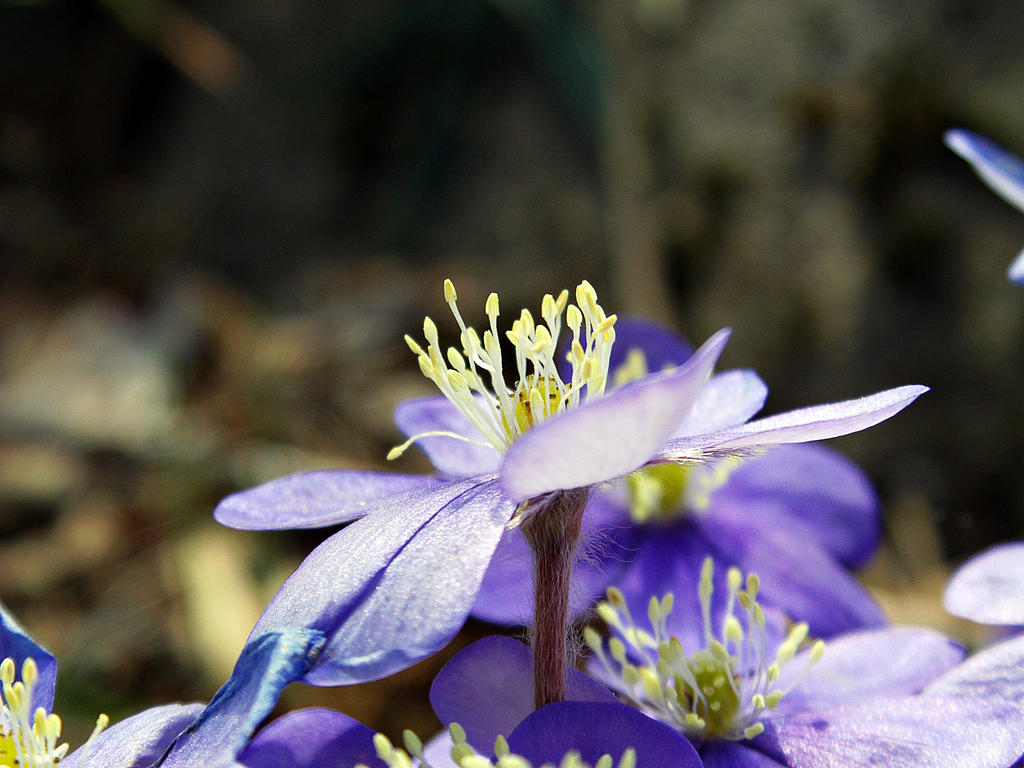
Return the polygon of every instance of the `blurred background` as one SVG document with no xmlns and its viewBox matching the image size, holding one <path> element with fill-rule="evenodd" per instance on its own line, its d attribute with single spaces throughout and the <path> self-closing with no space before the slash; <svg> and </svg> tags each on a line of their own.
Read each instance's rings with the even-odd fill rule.
<svg viewBox="0 0 1024 768">
<path fill-rule="evenodd" d="M 917 382 L 934 389 L 891 423 L 832 443 L 867 469 L 886 506 L 885 546 L 863 577 L 896 620 L 931 624 L 976 641 L 976 631 L 947 619 L 937 599 L 950 568 L 985 545 L 1024 534 L 1024 290 L 1007 282 L 1004 270 L 1024 242 L 1024 218 L 994 195 L 940 141 L 946 127 L 964 125 L 1024 153 L 1024 5 L 1014 0 L 796 0 L 784 4 L 731 0 L 369 0 L 358 3 L 215 0 L 2 0 L 0 21 L 0 597 L 62 662 L 57 706 L 74 746 L 101 710 L 117 718 L 158 702 L 208 698 L 224 680 L 259 610 L 301 558 L 329 532 L 247 534 L 219 528 L 210 517 L 217 500 L 234 490 L 304 468 L 383 467 L 386 450 L 400 440 L 390 413 L 399 400 L 432 391 L 401 339 L 431 314 L 454 340 L 440 285 L 453 277 L 467 321 L 480 318 L 487 293 L 499 291 L 504 307 L 538 306 L 541 295 L 590 279 L 609 311 L 659 318 L 696 342 L 726 324 L 735 330 L 722 366 L 755 368 L 771 387 L 767 413 Z M 433 731 L 424 692 L 448 652 L 387 681 L 346 689 L 289 688 L 282 707 L 330 704 L 396 736 L 406 726 Z M 427 470 L 426 460 L 410 451 L 400 470 Z M 456 645 L 489 631 L 471 624 Z"/>
</svg>

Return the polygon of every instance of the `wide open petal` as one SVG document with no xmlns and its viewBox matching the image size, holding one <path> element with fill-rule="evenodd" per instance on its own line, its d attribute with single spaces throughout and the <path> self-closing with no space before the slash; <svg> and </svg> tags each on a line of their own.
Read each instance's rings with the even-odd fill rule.
<svg viewBox="0 0 1024 768">
<path fill-rule="evenodd" d="M 786 691 L 799 681 L 795 688 L 783 698 L 772 716 L 784 717 L 797 712 L 814 708 L 822 708 L 879 697 L 914 694 L 960 662 L 965 654 L 963 648 L 933 629 L 902 627 L 854 632 L 828 640 L 822 659 L 808 670 L 809 649 L 802 652 L 783 668 L 776 688 Z"/>
<path fill-rule="evenodd" d="M 1005 200 L 1024 212 L 1024 160 L 1001 147 L 986 137 L 964 129 L 950 129 L 944 137 L 947 146 L 970 163 L 978 175 L 998 194 Z"/>
<path fill-rule="evenodd" d="M 461 627 L 473 603 L 488 564 L 515 506 L 501 492 L 492 476 L 452 482 L 431 491 L 405 497 L 402 504 L 369 515 L 330 537 L 312 552 L 284 584 L 256 624 L 254 635 L 276 627 L 307 626 L 324 631 L 329 643 L 304 681 L 322 686 L 363 682 L 392 674 L 441 648 Z"/>
<path fill-rule="evenodd" d="M 492 636 L 475 642 L 455 655 L 437 675 L 430 689 L 430 703 L 444 726 L 456 722 L 465 729 L 468 742 L 483 754 L 489 754 L 498 735 L 509 735 L 522 720 L 534 711 L 532 656 L 526 645 L 510 637 Z M 616 702 L 615 696 L 596 680 L 574 669 L 570 669 L 567 678 L 567 701 Z"/>
<path fill-rule="evenodd" d="M 793 768 L 876 768 L 881 765 L 895 768 L 1006 768 L 1024 753 L 1024 709 L 1004 701 L 959 700 L 920 696 L 868 700 L 855 705 L 812 711 L 770 722 L 765 733 L 755 739 L 753 745 Z"/>
<path fill-rule="evenodd" d="M 588 500 L 573 572 L 570 611 L 574 618 L 586 613 L 603 594 L 609 584 L 615 583 L 636 548 L 636 531 L 629 523 L 625 511 L 602 494 L 592 493 Z M 472 614 L 476 618 L 498 624 L 513 626 L 529 626 L 533 622 L 533 554 L 518 526 L 505 532 L 485 574 Z"/>
<path fill-rule="evenodd" d="M 924 690 L 924 694 L 931 697 L 951 697 L 968 699 L 987 698 L 999 698 L 1024 703 L 1024 636 L 1018 636 L 980 651 L 936 680 Z"/>
<path fill-rule="evenodd" d="M 38 677 L 33 694 L 33 706 L 42 706 L 48 712 L 52 711 L 56 680 L 57 664 L 55 657 L 35 641 L 8 610 L 4 604 L 0 601 L 0 660 L 12 658 L 16 668 L 16 679 L 20 679 L 23 664 L 26 659 L 31 657 L 36 663 L 38 670 Z"/>
<path fill-rule="evenodd" d="M 787 531 L 796 538 L 813 540 L 848 567 L 859 567 L 874 553 L 880 533 L 880 503 L 865 473 L 849 460 L 828 448 L 815 444 L 778 445 L 742 463 L 731 472 L 725 485 L 714 492 L 705 514 L 709 517 L 724 515 L 741 522 L 756 509 L 760 520 L 768 526 Z"/>
<path fill-rule="evenodd" d="M 273 721 L 258 732 L 238 756 L 238 763 L 247 768 L 350 768 L 361 763 L 374 768 L 384 768 L 384 763 L 377 756 L 373 743 L 374 731 L 350 717 L 334 710 L 319 708 L 294 710 Z"/>
<path fill-rule="evenodd" d="M 324 634 L 314 630 L 290 627 L 261 634 L 249 639 L 242 651 L 230 678 L 217 692 L 203 712 L 174 741 L 165 758 L 156 764 L 165 768 L 190 768 L 201 765 L 207 768 L 233 767 L 236 758 L 257 727 L 276 706 L 280 693 L 286 686 L 302 677 L 313 663 L 325 640 Z"/>
<path fill-rule="evenodd" d="M 799 443 L 836 437 L 865 429 L 893 416 L 927 391 L 927 387 L 910 385 L 851 400 L 803 408 L 750 422 L 738 427 L 710 434 L 676 438 L 669 442 L 659 456 L 659 460 L 690 461 L 701 458 L 709 453 L 721 453 L 785 443 Z"/>
<path fill-rule="evenodd" d="M 443 481 L 427 476 L 351 470 L 322 470 L 292 474 L 230 495 L 219 503 L 214 512 L 215 519 L 223 525 L 244 530 L 272 530 L 325 527 L 357 519 L 391 501 L 393 497 L 437 487 Z"/>
<path fill-rule="evenodd" d="M 1024 625 L 1024 542 L 1016 542 L 997 546 L 971 559 L 954 573 L 946 588 L 943 600 L 946 610 L 955 615 L 981 623 L 997 625 Z"/>
<path fill-rule="evenodd" d="M 746 573 L 757 573 L 761 581 L 761 601 L 785 611 L 794 621 L 807 621 L 813 635 L 828 637 L 855 629 L 881 626 L 887 623 L 884 614 L 867 592 L 847 571 L 813 541 L 799 538 L 760 520 L 754 508 L 746 520 L 739 522 L 710 515 L 700 520 L 704 534 L 723 555 L 724 562 L 738 567 Z"/>
<path fill-rule="evenodd" d="M 193 722 L 204 709 L 202 703 L 185 704 L 173 704 L 151 708 L 117 723 L 102 731 L 90 745 L 76 750 L 60 761 L 61 768 L 146 768 L 163 755 L 174 738 Z"/>
<path fill-rule="evenodd" d="M 610 755 L 616 766 L 623 752 L 630 747 L 636 749 L 636 768 L 701 768 L 701 760 L 688 740 L 672 728 L 620 703 L 561 702 L 547 705 L 526 718 L 508 738 L 509 750 L 526 758 L 535 766 L 545 763 L 559 764 L 566 752 L 573 750 L 580 753 L 582 760 L 592 765 L 604 754 Z"/>
<path fill-rule="evenodd" d="M 754 371 L 747 370 L 733 370 L 711 376 L 701 391 L 691 411 L 672 435 L 677 437 L 715 432 L 745 423 L 761 410 L 768 393 L 767 386 Z"/>
<path fill-rule="evenodd" d="M 501 461 L 501 456 L 495 448 L 486 443 L 486 439 L 461 411 L 444 396 L 433 396 L 402 402 L 395 410 L 394 419 L 397 426 L 408 437 L 432 431 L 447 431 L 463 436 L 466 440 L 443 436 L 423 437 L 415 443 L 425 452 L 438 470 L 454 477 L 467 477 L 496 471 Z"/>
<path fill-rule="evenodd" d="M 728 338 L 729 332 L 724 330 L 714 335 L 683 365 L 667 372 L 652 375 L 626 385 L 593 402 L 550 418 L 523 434 L 508 450 L 500 471 L 502 488 L 517 503 L 552 491 L 588 486 L 627 474 L 647 462 L 659 449 L 692 408 Z"/>
</svg>

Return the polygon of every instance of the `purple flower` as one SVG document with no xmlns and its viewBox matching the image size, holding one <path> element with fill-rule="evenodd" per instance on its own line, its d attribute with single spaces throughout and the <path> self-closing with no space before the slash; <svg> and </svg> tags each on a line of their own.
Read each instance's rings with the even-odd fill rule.
<svg viewBox="0 0 1024 768">
<path fill-rule="evenodd" d="M 747 375 L 723 384 L 721 408 L 702 433 L 670 440 L 708 386 L 710 373 L 728 337 L 726 330 L 714 335 L 681 366 L 651 374 L 605 393 L 616 317 L 603 312 L 588 282 L 576 288 L 576 305 L 568 305 L 568 293 L 543 298 L 540 324 L 525 309 L 505 335 L 514 347 L 516 384 L 506 384 L 497 329 L 498 299 L 493 293 L 485 305 L 490 328 L 481 335 L 463 323 L 450 281 L 445 283 L 445 297 L 461 329 L 460 348 L 442 351 L 434 323 L 425 320 L 426 349 L 408 338 L 424 373 L 438 385 L 445 397 L 416 400 L 399 406 L 395 421 L 427 453 L 441 474 L 431 478 L 364 472 L 314 472 L 287 477 L 226 498 L 214 514 L 224 525 L 252 529 L 311 527 L 356 521 L 318 546 L 284 584 L 255 626 L 254 633 L 290 626 L 307 626 L 324 632 L 328 643 L 305 681 L 323 685 L 354 683 L 386 676 L 438 650 L 455 634 L 472 608 L 486 570 L 507 526 L 523 525 L 536 539 L 548 534 L 566 546 L 555 546 L 553 556 L 570 562 L 590 487 L 628 474 L 652 462 L 696 463 L 773 444 L 822 439 L 863 429 L 893 415 L 925 391 L 924 387 L 903 387 L 856 400 L 797 411 L 745 424 L 760 396 Z M 562 377 L 554 358 L 564 319 L 569 335 L 570 375 Z"/>
<path fill-rule="evenodd" d="M 945 133 L 945 143 L 955 152 L 970 163 L 976 172 L 989 187 L 1009 203 L 1024 212 L 1024 160 L 1000 147 L 989 139 L 964 129 L 951 129 Z M 1008 271 L 1008 275 L 1011 280 L 1018 283 L 1024 283 L 1024 250 L 1013 261 Z"/>
<path fill-rule="evenodd" d="M 641 468 L 620 484 L 590 496 L 583 541 L 574 571 L 576 612 L 585 611 L 613 582 L 619 587 L 634 613 L 645 611 L 649 595 L 695 586 L 706 555 L 767 576 L 761 602 L 806 619 L 815 635 L 826 637 L 852 629 L 885 623 L 881 610 L 845 569 L 862 565 L 874 550 L 879 534 L 879 504 L 867 478 L 855 465 L 822 445 L 802 444 L 773 447 L 751 456 L 735 455 L 702 464 L 661 463 Z M 472 613 L 475 617 L 501 624 L 529 624 L 532 617 L 531 552 L 518 528 L 507 531 L 491 562 Z M 639 320 L 619 320 L 610 363 L 613 379 L 645 374 L 647 369 L 678 365 L 689 358 L 693 349 L 661 327 Z M 713 376 L 674 435 L 683 438 L 714 429 L 714 421 L 731 408 L 742 407 L 744 420 L 759 409 L 768 390 L 750 371 L 733 371 Z M 673 614 L 670 629 L 679 636 L 700 623 L 696 603 L 687 603 Z"/>
<path fill-rule="evenodd" d="M 58 763 L 63 768 L 184 768 L 202 765 L 206 768 L 231 768 L 256 727 L 272 710 L 282 689 L 306 672 L 324 640 L 319 632 L 294 628 L 270 633 L 251 639 L 244 649 L 231 676 L 206 707 L 200 704 L 172 704 L 151 708 L 107 728 L 107 716 L 101 715 L 92 736 L 83 746 L 68 754 L 68 745 L 60 743 L 61 719 L 52 713 L 57 667 L 54 657 L 35 642 L 0 603 L 0 676 L 4 685 L 0 697 L 0 765 L 17 765 L 27 768 L 52 768 Z"/>
<path fill-rule="evenodd" d="M 1010 626 L 1024 625 L 1024 541 L 996 546 L 968 560 L 951 578 L 944 593 L 944 605 L 950 613 L 979 623 Z"/>
<path fill-rule="evenodd" d="M 491 766 L 486 757 L 492 754 L 493 744 L 479 751 L 467 745 L 464 734 L 457 726 L 452 729 L 460 738 L 456 741 L 446 733 L 424 746 L 412 732 L 404 732 L 404 750 L 347 715 L 327 709 L 305 709 L 291 712 L 277 719 L 257 733 L 238 757 L 238 764 L 247 768 L 351 768 L 359 764 L 374 768 L 420 765 L 429 768 L 457 768 L 449 752 L 455 747 L 461 758 L 475 753 L 474 766 Z M 595 764 L 602 755 L 616 758 L 631 750 L 640 768 L 700 768 L 700 761 L 693 749 L 681 749 L 676 735 L 670 728 L 612 700 L 588 703 L 580 718 L 579 701 L 549 705 L 534 713 L 527 712 L 515 725 L 504 742 L 502 753 L 520 756 L 539 768 L 542 763 L 578 768 Z M 579 762 L 562 762 L 567 752 L 575 752 Z M 501 764 L 527 768 L 521 762 Z"/>
<path fill-rule="evenodd" d="M 805 643 L 806 625 L 796 624 L 783 640 L 773 641 L 765 634 L 756 599 L 758 581 L 730 569 L 730 608 L 714 617 L 715 632 L 707 624 L 707 642 L 690 649 L 663 635 L 666 600 L 651 600 L 651 630 L 638 628 L 616 597 L 601 613 L 616 633 L 606 647 L 591 635 L 587 642 L 601 651 L 597 663 L 603 678 L 649 717 L 672 728 L 680 754 L 695 748 L 707 768 L 840 768 L 876 765 L 1005 768 L 1024 753 L 1024 642 L 982 652 L 962 664 L 963 649 L 932 630 L 908 628 L 859 630 L 823 643 Z M 432 684 L 431 701 L 443 722 L 460 722 L 475 748 L 482 750 L 509 726 L 508 703 L 523 700 L 527 668 L 530 660 L 507 652 L 507 638 L 486 638 L 454 656 Z M 574 717 L 584 724 L 599 704 L 575 701 Z M 710 579 L 704 580 L 700 603 L 710 616 Z M 553 726 L 547 737 L 556 743 L 561 736 Z M 637 733 L 633 743 L 640 750 L 644 737 Z M 733 612 L 734 606 L 746 618 L 742 623 Z M 522 707 L 511 706 L 516 718 Z"/>
</svg>

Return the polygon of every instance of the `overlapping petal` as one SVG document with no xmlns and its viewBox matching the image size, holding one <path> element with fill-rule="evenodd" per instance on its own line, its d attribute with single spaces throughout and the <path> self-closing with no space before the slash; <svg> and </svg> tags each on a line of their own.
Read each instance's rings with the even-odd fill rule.
<svg viewBox="0 0 1024 768">
<path fill-rule="evenodd" d="M 934 697 L 998 698 L 1013 701 L 1024 705 L 1024 636 L 1017 636 L 980 651 L 957 667 L 952 669 L 929 685 L 925 691 L 926 695 Z"/>
<path fill-rule="evenodd" d="M 511 638 L 494 636 L 477 641 L 452 658 L 438 674 L 431 687 L 430 702 L 436 714 L 446 724 L 456 722 L 464 728 L 469 743 L 482 753 L 490 753 L 497 736 L 511 734 L 518 724 L 534 710 L 530 651 L 523 643 Z M 593 702 L 616 702 L 614 695 L 598 682 L 573 668 L 568 675 L 566 692 L 567 700 Z"/>
<path fill-rule="evenodd" d="M 1024 542 L 1014 542 L 997 546 L 971 559 L 957 571 L 949 581 L 944 594 L 944 604 L 949 613 L 981 623 L 997 625 L 1024 625 Z"/>
<path fill-rule="evenodd" d="M 214 696 L 199 717 L 176 737 L 165 758 L 154 765 L 163 768 L 188 768 L 199 765 L 214 768 L 233 766 L 236 758 L 260 723 L 273 709 L 283 688 L 302 677 L 314 663 L 325 642 L 325 636 L 318 631 L 295 627 L 265 632 L 250 639 L 243 650 L 229 679 Z"/>
<path fill-rule="evenodd" d="M 924 628 L 903 627 L 858 631 L 829 640 L 822 659 L 808 669 L 809 649 L 798 654 L 793 661 L 782 669 L 778 685 L 781 690 L 791 690 L 781 701 L 773 716 L 879 697 L 904 695 L 918 693 L 942 674 L 956 666 L 963 659 L 964 649 L 940 633 Z"/>
<path fill-rule="evenodd" d="M 711 376 L 699 394 L 693 408 L 672 435 L 683 436 L 710 433 L 733 427 L 746 422 L 761 410 L 768 393 L 767 386 L 755 372 L 747 370 L 733 370 Z"/>
<path fill-rule="evenodd" d="M 881 526 L 879 501 L 866 475 L 853 462 L 824 446 L 811 443 L 776 446 L 734 469 L 723 486 L 714 492 L 706 516 L 724 517 L 741 523 L 753 516 L 767 527 L 788 531 L 795 539 L 812 539 L 848 567 L 862 566 L 877 546 Z"/>
<path fill-rule="evenodd" d="M 293 711 L 273 721 L 258 732 L 240 754 L 237 762 L 246 768 L 351 768 L 359 763 L 374 768 L 384 768 L 384 763 L 377 757 L 373 742 L 374 732 L 363 724 L 339 712 L 321 708 L 307 708 Z"/>
<path fill-rule="evenodd" d="M 754 740 L 757 747 L 792 768 L 864 768 L 881 765 L 899 768 L 993 768 L 1012 765 L 1024 752 L 1024 708 L 1002 700 L 970 699 L 950 699 L 920 696 L 905 696 L 869 700 L 824 710 L 816 709 L 771 721 L 766 732 Z"/>
<path fill-rule="evenodd" d="M 349 684 L 387 676 L 438 650 L 458 631 L 471 607 L 488 564 L 515 506 L 502 494 L 493 477 L 452 482 L 423 493 L 407 496 L 404 504 L 365 517 L 330 537 L 312 552 L 281 588 L 253 629 L 254 636 L 269 629 L 305 625 L 322 631 L 328 636 L 328 644 L 305 681 L 321 685 Z"/>
<path fill-rule="evenodd" d="M 92 743 L 74 751 L 60 762 L 61 768 L 147 768 L 164 755 L 168 747 L 177 735 L 194 721 L 204 709 L 201 703 L 186 704 L 171 704 L 152 708 L 120 721 L 100 733 Z"/>
<path fill-rule="evenodd" d="M 704 435 L 696 435 L 670 440 L 658 458 L 662 460 L 684 461 L 699 458 L 707 452 L 723 453 L 785 443 L 798 443 L 833 438 L 868 428 L 893 416 L 927 391 L 927 387 L 911 385 L 892 389 L 856 399 L 798 409 L 747 423 L 734 428 Z"/>
<path fill-rule="evenodd" d="M 709 339 L 687 362 L 678 368 L 633 382 L 583 407 L 558 414 L 529 430 L 510 447 L 500 469 L 502 488 L 509 497 L 518 502 L 558 490 L 589 486 L 627 474 L 647 462 L 688 414 L 709 376 L 728 338 L 728 331 L 721 331 Z"/>
<path fill-rule="evenodd" d="M 558 765 L 565 753 L 571 750 L 579 752 L 582 759 L 593 766 L 602 755 L 609 754 L 615 765 L 624 751 L 632 746 L 636 751 L 637 768 L 701 768 L 700 758 L 687 740 L 669 727 L 619 703 L 566 702 L 548 704 L 528 717 L 507 737 L 511 751 L 526 758 L 535 766 L 547 763 Z"/>
<path fill-rule="evenodd" d="M 232 494 L 220 502 L 214 512 L 215 519 L 223 525 L 244 530 L 277 530 L 326 527 L 355 520 L 385 504 L 401 504 L 401 495 L 436 488 L 442 481 L 428 476 L 387 473 L 370 471 L 322 470 L 293 474 Z"/>
</svg>

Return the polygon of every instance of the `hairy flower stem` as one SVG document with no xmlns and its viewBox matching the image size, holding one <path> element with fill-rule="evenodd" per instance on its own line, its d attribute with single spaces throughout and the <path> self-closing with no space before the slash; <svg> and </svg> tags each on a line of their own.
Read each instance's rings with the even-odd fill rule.
<svg viewBox="0 0 1024 768">
<path fill-rule="evenodd" d="M 570 617 L 569 608 L 572 570 L 581 527 L 582 518 L 588 496 L 587 488 L 559 492 L 546 500 L 523 521 L 522 530 L 534 553 L 535 610 L 532 634 L 535 708 L 539 708 L 547 704 L 565 700 L 567 673 L 570 662 L 568 638 Z"/>
</svg>

